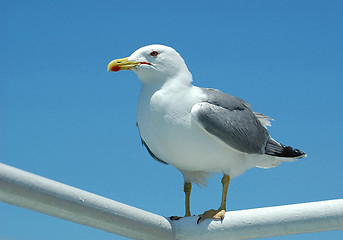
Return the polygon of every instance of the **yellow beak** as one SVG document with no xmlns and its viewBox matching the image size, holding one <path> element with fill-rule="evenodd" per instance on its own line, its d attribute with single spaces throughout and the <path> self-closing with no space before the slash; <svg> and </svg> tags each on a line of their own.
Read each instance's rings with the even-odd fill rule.
<svg viewBox="0 0 343 240">
<path fill-rule="evenodd" d="M 107 69 L 108 72 L 112 71 L 116 72 L 122 70 L 129 70 L 136 66 L 141 64 L 141 62 L 129 61 L 128 62 L 129 57 L 125 57 L 127 58 L 117 59 L 112 61 L 108 64 Z"/>
</svg>

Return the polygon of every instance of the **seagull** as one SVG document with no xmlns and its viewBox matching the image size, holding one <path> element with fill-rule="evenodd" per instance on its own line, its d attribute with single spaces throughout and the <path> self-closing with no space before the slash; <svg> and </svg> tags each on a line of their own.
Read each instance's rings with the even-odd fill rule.
<svg viewBox="0 0 343 240">
<path fill-rule="evenodd" d="M 206 219 L 223 220 L 225 216 L 227 193 L 230 180 L 242 174 L 248 169 L 255 167 L 264 168 L 273 168 L 286 161 L 294 161 L 300 158 L 307 157 L 305 153 L 297 149 L 282 144 L 272 138 L 268 132 L 267 126 L 271 126 L 269 117 L 253 111 L 249 103 L 239 98 L 211 88 L 202 88 L 192 85 L 192 76 L 180 54 L 171 47 L 156 44 L 139 48 L 128 57 L 114 60 L 109 63 L 107 70 L 115 72 L 122 70 L 131 70 L 135 72 L 142 84 L 140 91 L 137 108 L 137 125 L 142 143 L 152 158 L 162 163 L 172 165 L 181 172 L 184 178 L 185 208 L 185 217 L 191 216 L 190 207 L 190 196 L 193 183 L 202 186 L 206 186 L 207 178 L 213 173 L 224 174 L 221 180 L 222 186 L 222 195 L 220 207 L 216 210 L 212 209 L 205 212 L 199 216 L 197 224 Z M 170 218 L 176 220 L 180 218 L 175 216 Z"/>
</svg>

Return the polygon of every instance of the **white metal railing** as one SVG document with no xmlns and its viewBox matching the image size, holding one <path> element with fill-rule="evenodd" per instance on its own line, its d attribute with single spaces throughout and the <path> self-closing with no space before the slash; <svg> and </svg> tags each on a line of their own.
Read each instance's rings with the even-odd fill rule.
<svg viewBox="0 0 343 240">
<path fill-rule="evenodd" d="M 219 240 L 224 239 L 248 239 L 304 233 L 343 229 L 343 199 L 263 208 L 228 212 L 223 222 L 206 220 L 196 225 L 197 217 L 187 217 L 174 222 L 164 217 L 93 194 L 4 164 L 0 164 L 0 200 L 12 204 L 57 217 L 134 239 L 161 239 L 166 240 L 179 239 L 196 240 L 215 239 Z"/>
</svg>

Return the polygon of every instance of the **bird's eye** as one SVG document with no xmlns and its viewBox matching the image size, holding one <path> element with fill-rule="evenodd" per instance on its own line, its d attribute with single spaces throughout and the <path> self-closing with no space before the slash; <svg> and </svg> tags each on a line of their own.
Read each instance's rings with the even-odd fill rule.
<svg viewBox="0 0 343 240">
<path fill-rule="evenodd" d="M 151 56 L 156 57 L 158 54 L 158 52 L 156 51 L 152 51 L 150 54 Z"/>
</svg>

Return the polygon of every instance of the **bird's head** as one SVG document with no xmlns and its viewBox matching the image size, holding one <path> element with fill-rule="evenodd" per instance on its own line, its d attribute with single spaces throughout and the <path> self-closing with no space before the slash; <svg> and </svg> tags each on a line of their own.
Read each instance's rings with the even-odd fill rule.
<svg viewBox="0 0 343 240">
<path fill-rule="evenodd" d="M 142 82 L 142 83 L 163 82 L 173 78 L 181 74 L 185 74 L 184 79 L 191 77 L 191 76 L 185 63 L 180 54 L 176 52 L 173 48 L 161 45 L 150 45 L 141 48 L 137 50 L 128 57 L 111 61 L 108 65 L 107 70 L 116 72 L 122 70 L 130 70 L 134 71 Z"/>
</svg>

